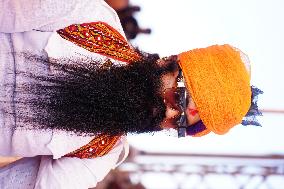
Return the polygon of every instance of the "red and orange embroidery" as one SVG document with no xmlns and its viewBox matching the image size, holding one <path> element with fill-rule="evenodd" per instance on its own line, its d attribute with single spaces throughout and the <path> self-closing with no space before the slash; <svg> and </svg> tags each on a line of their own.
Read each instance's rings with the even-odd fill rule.
<svg viewBox="0 0 284 189">
<path fill-rule="evenodd" d="M 92 22 L 94 23 L 76 24 L 72 25 L 65 28 L 57 31 L 58 34 L 65 39 L 89 51 L 93 52 L 118 60 L 129 63 L 139 60 L 140 56 L 128 43 L 120 33 L 113 28 L 107 24 L 103 22 Z M 91 158 L 93 158 L 107 154 L 114 146 L 121 137 L 121 135 L 117 136 L 97 135 L 92 141 L 76 150 L 72 152 L 65 155 L 64 157 Z"/>
<path fill-rule="evenodd" d="M 69 41 L 89 51 L 93 52 L 118 60 L 129 63 L 136 61 L 140 59 L 140 55 L 130 46 L 123 36 L 117 31 L 113 28 L 107 24 L 103 22 L 92 22 L 94 23 L 75 24 L 59 30 L 57 31 L 60 36 Z M 65 155 L 64 157 L 90 158 L 93 158 L 107 154 L 114 146 L 117 142 L 120 139 L 121 135 L 117 136 L 97 135 L 92 141 L 76 150 L 72 152 Z"/>
<path fill-rule="evenodd" d="M 93 23 L 75 24 L 67 27 L 63 29 L 58 30 L 57 33 L 62 37 L 67 40 L 72 42 L 79 46 L 88 50 L 89 51 L 104 55 L 105 56 L 118 60 L 129 63 L 139 60 L 140 56 L 121 34 L 109 25 L 103 22 L 91 22 Z"/>
<path fill-rule="evenodd" d="M 81 159 L 84 158 L 93 158 L 105 155 L 106 154 L 110 151 L 120 138 L 122 136 L 113 136 L 101 135 L 97 135 L 92 141 L 76 150 L 72 152 L 65 155 L 64 157 L 76 157 Z"/>
</svg>

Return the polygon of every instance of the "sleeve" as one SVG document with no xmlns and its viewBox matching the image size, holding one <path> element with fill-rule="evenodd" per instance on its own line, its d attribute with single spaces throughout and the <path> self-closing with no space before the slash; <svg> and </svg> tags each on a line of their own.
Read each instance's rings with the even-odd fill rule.
<svg viewBox="0 0 284 189">
<path fill-rule="evenodd" d="M 51 188 L 56 189 L 75 189 L 80 188 L 85 189 L 95 187 L 99 181 L 100 181 L 107 175 L 110 170 L 115 168 L 120 157 L 121 152 L 127 152 L 125 149 L 126 145 L 120 142 L 114 149 L 104 156 L 91 159 L 84 159 L 64 157 L 57 159 L 53 159 L 52 156 L 39 156 L 21 159 L 5 167 L 0 169 L 0 184 L 1 188 L 23 188 L 21 187 L 28 188 L 47 189 Z"/>
<path fill-rule="evenodd" d="M 37 175 L 39 166 L 41 161 L 39 156 L 35 156 L 37 157 L 33 157 L 23 158 L 14 162 L 9 164 L 9 165 L 0 168 L 0 188 L 18 188 L 33 189 Z"/>
<path fill-rule="evenodd" d="M 21 32 L 28 31 L 38 28 L 56 21 L 70 14 L 75 8 L 79 1 L 79 0 L 60 1 L 56 0 L 0 0 L 0 32 L 7 33 Z"/>
</svg>

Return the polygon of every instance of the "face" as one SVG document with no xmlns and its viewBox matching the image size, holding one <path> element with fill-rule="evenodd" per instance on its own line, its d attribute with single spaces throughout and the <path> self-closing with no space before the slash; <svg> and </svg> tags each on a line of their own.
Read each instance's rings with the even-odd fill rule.
<svg viewBox="0 0 284 189">
<path fill-rule="evenodd" d="M 166 105 L 166 112 L 165 117 L 161 125 L 162 128 L 175 128 L 177 127 L 177 123 L 176 123 L 180 116 L 182 112 L 182 110 L 177 106 L 178 102 L 178 96 L 179 94 L 177 86 L 178 86 L 178 78 L 179 72 L 178 68 L 174 71 L 163 75 L 161 79 L 163 84 L 161 90 L 161 95 L 163 96 L 165 105 Z M 187 122 L 189 126 L 199 121 L 200 119 L 196 106 L 189 93 L 186 97 L 186 107 L 185 112 L 187 120 Z M 177 56 L 170 56 L 170 57 L 162 59 L 159 60 L 158 63 L 160 66 L 164 66 L 171 62 L 178 62 Z"/>
</svg>

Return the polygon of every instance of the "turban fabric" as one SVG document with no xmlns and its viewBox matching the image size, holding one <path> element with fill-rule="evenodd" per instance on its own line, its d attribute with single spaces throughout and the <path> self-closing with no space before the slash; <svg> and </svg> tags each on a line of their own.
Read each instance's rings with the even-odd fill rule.
<svg viewBox="0 0 284 189">
<path fill-rule="evenodd" d="M 186 86 L 194 102 L 199 113 L 199 115 L 206 128 L 206 129 L 199 134 L 199 136 L 207 134 L 211 131 L 217 134 L 224 134 L 229 131 L 230 128 L 242 122 L 242 118 L 246 115 L 250 107 L 251 99 L 250 74 L 245 65 L 242 59 L 242 52 L 232 46 L 225 44 L 227 45 L 216 45 L 205 48 L 196 49 L 185 52 L 178 55 L 179 59 L 179 63 L 183 73 L 186 82 Z"/>
</svg>

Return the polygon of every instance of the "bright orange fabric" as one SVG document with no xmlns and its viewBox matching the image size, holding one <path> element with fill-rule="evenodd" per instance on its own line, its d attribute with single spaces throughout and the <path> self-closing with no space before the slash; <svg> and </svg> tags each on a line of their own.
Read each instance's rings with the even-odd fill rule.
<svg viewBox="0 0 284 189">
<path fill-rule="evenodd" d="M 206 132 L 197 134 L 197 136 L 201 136 L 207 134 L 211 131 L 217 134 L 224 134 L 229 131 L 229 129 L 238 124 L 241 123 L 243 117 L 245 116 L 249 109 L 251 101 L 250 76 L 241 58 L 240 51 L 233 47 L 227 44 L 225 45 L 216 45 L 205 48 L 195 49 L 179 54 L 180 65 L 182 69 L 187 85 L 187 87 L 195 103 L 201 119 L 204 124 L 207 128 Z"/>
</svg>

